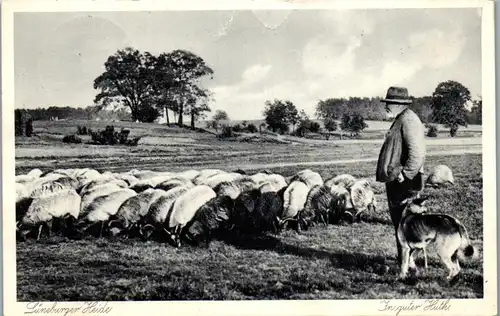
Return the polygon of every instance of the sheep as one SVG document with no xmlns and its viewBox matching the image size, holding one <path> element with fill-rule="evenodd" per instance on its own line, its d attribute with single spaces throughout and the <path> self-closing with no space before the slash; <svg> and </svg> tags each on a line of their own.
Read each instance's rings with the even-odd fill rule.
<svg viewBox="0 0 500 316">
<path fill-rule="evenodd" d="M 234 205 L 233 199 L 230 197 L 225 195 L 221 195 L 213 198 L 204 204 L 196 213 L 188 226 L 186 226 L 186 231 L 185 236 L 190 240 L 198 244 L 199 244 L 204 237 L 206 244 L 208 248 L 212 238 L 212 234 L 220 229 L 227 227 Z"/>
<path fill-rule="evenodd" d="M 43 195 L 33 200 L 26 213 L 16 225 L 17 230 L 21 237 L 25 238 L 28 233 L 37 226 L 38 230 L 37 240 L 39 240 L 44 226 L 48 228 L 50 234 L 52 230 L 52 223 L 55 218 L 76 220 L 79 215 L 81 198 L 74 189 L 70 189 L 66 190 L 60 191 L 51 194 Z"/>
<path fill-rule="evenodd" d="M 181 172 L 176 175 L 176 176 L 188 179 L 188 180 L 193 181 L 200 173 L 200 171 L 196 170 L 188 170 Z"/>
<path fill-rule="evenodd" d="M 99 236 L 102 237 L 103 232 L 106 222 L 110 216 L 116 214 L 123 203 L 131 197 L 137 194 L 134 190 L 127 189 L 121 189 L 112 192 L 106 195 L 102 195 L 94 199 L 85 210 L 85 214 L 81 217 L 77 223 L 77 226 L 81 232 L 86 231 L 96 223 L 101 222 L 101 226 Z"/>
<path fill-rule="evenodd" d="M 39 178 L 44 173 L 39 169 L 34 169 L 24 175 L 19 175 L 15 177 L 15 181 L 16 183 L 20 183 L 31 182 Z"/>
<path fill-rule="evenodd" d="M 323 185 L 323 181 L 319 173 L 313 171 L 309 169 L 306 169 L 299 172 L 292 177 L 290 181 L 292 182 L 295 181 L 301 181 L 305 183 L 309 188 L 311 188 L 316 185 Z"/>
<path fill-rule="evenodd" d="M 131 175 L 127 174 L 118 174 L 117 176 L 116 174 L 116 179 L 122 180 L 126 182 L 129 186 L 129 187 L 132 186 L 138 182 L 140 181 L 135 177 Z"/>
<path fill-rule="evenodd" d="M 369 181 L 365 179 L 361 179 L 356 181 L 350 188 L 350 192 L 352 204 L 355 212 L 353 215 L 353 221 L 358 220 L 361 213 L 367 210 L 376 211 L 376 207 L 377 205 L 375 195 Z"/>
<path fill-rule="evenodd" d="M 198 185 L 203 183 L 204 181 L 210 177 L 220 174 L 225 174 L 227 173 L 223 171 L 218 169 L 205 169 L 201 171 L 200 171 L 198 175 L 192 180 L 194 184 Z"/>
<path fill-rule="evenodd" d="M 139 180 L 144 180 L 151 179 L 157 177 L 166 177 L 173 176 L 173 173 L 171 172 L 161 172 L 151 171 L 147 170 L 149 171 L 143 171 L 135 174 L 131 174 L 134 176 Z"/>
<path fill-rule="evenodd" d="M 172 210 L 168 221 L 168 225 L 165 230 L 176 247 L 180 247 L 181 243 L 180 238 L 182 230 L 188 222 L 192 220 L 196 213 L 203 205 L 216 196 L 216 194 L 208 185 L 198 185 L 181 194 L 175 201 L 172 206 Z"/>
<path fill-rule="evenodd" d="M 216 187 L 219 183 L 226 182 L 231 182 L 237 179 L 245 177 L 239 174 L 225 173 L 223 174 L 218 174 L 211 176 L 207 178 L 203 181 L 198 183 L 200 185 L 206 185 L 212 188 L 212 189 Z"/>
<path fill-rule="evenodd" d="M 164 224 L 167 220 L 171 212 L 171 208 L 173 204 L 178 197 L 193 187 L 187 186 L 179 186 L 168 190 L 170 191 L 165 192 L 154 201 L 150 201 L 150 205 L 147 213 L 141 221 L 139 227 L 139 232 L 141 236 L 145 240 L 149 238 L 154 231 L 163 231 Z"/>
<path fill-rule="evenodd" d="M 127 188 L 128 186 L 126 182 L 122 180 L 118 179 L 96 179 L 98 180 L 93 180 L 86 184 L 82 186 L 79 190 L 79 195 L 83 196 L 90 192 L 94 191 L 99 188 L 103 186 L 115 185 L 121 188 Z"/>
<path fill-rule="evenodd" d="M 280 229 L 283 229 L 288 221 L 293 220 L 297 221 L 299 213 L 303 210 L 306 202 L 309 191 L 309 187 L 303 182 L 298 180 L 292 182 L 287 188 L 284 193 L 283 212 L 282 217 L 280 221 Z M 299 225 L 297 225 L 297 231 L 301 230 L 300 229 Z"/>
<path fill-rule="evenodd" d="M 426 185 L 434 187 L 438 187 L 447 183 L 454 185 L 454 179 L 453 174 L 451 170 L 448 166 L 444 165 L 438 165 L 433 168 L 431 172 L 426 181 Z"/>
<path fill-rule="evenodd" d="M 123 203 L 119 208 L 116 214 L 109 216 L 108 228 L 113 236 L 116 236 L 125 230 L 129 231 L 134 226 L 140 223 L 140 221 L 147 213 L 151 204 L 153 203 L 165 193 L 163 190 L 148 189 L 134 196 L 132 196 Z"/>
<path fill-rule="evenodd" d="M 80 207 L 82 215 L 86 215 L 90 210 L 89 207 L 93 201 L 99 197 L 108 195 L 108 194 L 125 189 L 111 182 L 110 184 L 104 184 L 97 186 L 93 187 L 92 189 L 88 191 L 83 194 L 79 194 L 82 196 L 81 207 Z"/>
<path fill-rule="evenodd" d="M 129 186 L 129 189 L 131 189 L 138 193 L 142 192 L 146 190 L 155 188 L 155 187 L 151 181 L 147 180 L 140 180 L 133 184 L 134 185 Z"/>
<path fill-rule="evenodd" d="M 341 185 L 335 185 L 329 188 L 332 194 L 335 201 L 334 203 L 335 207 L 333 211 L 332 216 L 329 223 L 338 223 L 346 213 L 352 215 L 351 211 L 353 210 L 354 206 L 353 207 L 351 196 L 349 190 L 344 187 L 345 186 Z"/>
<path fill-rule="evenodd" d="M 57 191 L 72 189 L 78 189 L 78 181 L 72 178 L 68 177 L 62 177 L 52 181 L 48 181 L 44 183 L 39 187 L 30 192 L 30 197 L 35 198 L 44 195 L 53 193 Z"/>
<path fill-rule="evenodd" d="M 349 174 L 343 174 L 336 176 L 327 180 L 324 184 L 329 187 L 332 187 L 337 185 L 341 185 L 348 189 L 353 185 L 356 180 L 357 179 L 353 176 Z"/>
<path fill-rule="evenodd" d="M 261 173 L 257 173 L 252 175 L 251 174 L 250 178 L 253 181 L 259 184 L 265 182 L 268 178 L 269 174 Z"/>
<path fill-rule="evenodd" d="M 244 170 L 240 169 L 237 169 L 232 172 L 234 173 L 238 173 L 242 175 L 246 175 L 247 174 Z"/>
<path fill-rule="evenodd" d="M 160 183 L 155 186 L 156 189 L 160 189 L 166 191 L 168 191 L 175 187 L 184 186 L 193 187 L 194 183 L 187 179 L 183 178 L 172 178 L 170 179 Z"/>
<path fill-rule="evenodd" d="M 254 189 L 242 193 L 234 202 L 234 210 L 230 220 L 233 226 L 238 232 L 249 233 L 259 233 L 267 231 L 271 231 L 275 234 L 279 232 L 280 217 L 282 216 L 283 208 L 282 201 L 277 192 L 273 191 L 269 191 L 263 192 L 259 189 Z"/>
<path fill-rule="evenodd" d="M 314 223 L 312 222 L 321 222 L 325 225 L 328 225 L 330 222 L 330 218 L 334 211 L 340 207 L 340 200 L 335 199 L 329 187 L 322 185 L 316 185 L 309 191 L 305 205 L 304 210 L 301 215 L 301 219 L 300 224 L 306 229 Z"/>
<path fill-rule="evenodd" d="M 229 195 L 233 200 L 236 199 L 238 195 L 245 191 L 253 189 L 257 186 L 252 180 L 245 178 L 239 178 L 229 182 L 228 181 L 222 182 L 216 185 L 213 189 L 218 195 Z"/>
</svg>

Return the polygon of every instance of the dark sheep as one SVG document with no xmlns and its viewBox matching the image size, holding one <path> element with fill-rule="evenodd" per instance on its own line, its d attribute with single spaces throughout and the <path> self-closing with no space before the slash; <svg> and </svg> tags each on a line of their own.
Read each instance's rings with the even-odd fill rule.
<svg viewBox="0 0 500 316">
<path fill-rule="evenodd" d="M 214 197 L 198 210 L 190 224 L 187 225 L 185 237 L 198 246 L 204 239 L 208 248 L 212 238 L 213 234 L 218 232 L 223 229 L 228 229 L 230 216 L 234 206 L 233 200 L 228 195 Z"/>
</svg>

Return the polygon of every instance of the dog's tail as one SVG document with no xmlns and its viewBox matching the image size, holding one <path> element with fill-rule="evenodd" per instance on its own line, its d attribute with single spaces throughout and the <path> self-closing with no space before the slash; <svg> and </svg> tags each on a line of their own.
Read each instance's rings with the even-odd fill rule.
<svg viewBox="0 0 500 316">
<path fill-rule="evenodd" d="M 465 257 L 469 258 L 477 254 L 477 250 L 471 243 L 469 238 L 468 233 L 465 227 L 459 220 L 455 219 L 455 221 L 458 227 L 461 238 L 461 244 L 458 250 L 459 255 L 463 258 Z"/>
</svg>

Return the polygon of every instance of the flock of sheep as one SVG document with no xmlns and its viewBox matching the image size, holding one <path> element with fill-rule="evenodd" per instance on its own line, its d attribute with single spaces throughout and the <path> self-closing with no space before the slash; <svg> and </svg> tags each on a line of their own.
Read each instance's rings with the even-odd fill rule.
<svg viewBox="0 0 500 316">
<path fill-rule="evenodd" d="M 87 168 L 83 169 L 60 169 L 44 173 L 36 168 L 27 174 L 16 176 L 16 229 L 18 238 L 25 239 L 31 235 L 39 239 L 45 227 L 49 235 L 55 231 L 73 237 L 88 234 L 96 236 L 135 236 L 145 239 L 156 238 L 166 240 L 178 248 L 182 241 L 198 244 L 204 241 L 208 244 L 215 233 L 225 232 L 244 233 L 262 233 L 268 231 L 277 234 L 288 226 L 299 231 L 319 223 L 334 224 L 344 219 L 357 220 L 362 212 L 376 209 L 377 203 L 370 181 L 343 174 L 324 181 L 319 173 L 306 169 L 288 178 L 265 170 L 249 176 L 243 171 L 226 172 L 218 169 L 192 170 L 177 173 L 135 169 L 124 173 L 101 172 Z"/>
<path fill-rule="evenodd" d="M 324 181 L 318 173 L 307 169 L 287 178 L 266 170 L 249 176 L 242 171 L 228 172 L 216 169 L 192 170 L 177 173 L 133 170 L 123 173 L 101 172 L 86 168 L 82 169 L 60 169 L 44 173 L 36 168 L 27 174 L 16 176 L 16 223 L 18 237 L 25 238 L 34 234 L 38 240 L 46 227 L 49 233 L 59 229 L 64 233 L 72 236 L 86 233 L 100 236 L 107 235 L 137 235 L 145 239 L 155 236 L 159 238 L 165 237 L 178 247 L 182 240 L 197 242 L 210 241 L 212 233 L 222 230 L 255 233 L 270 231 L 277 233 L 288 226 L 298 230 L 305 229 L 317 223 L 329 224 L 337 222 L 346 215 L 357 220 L 362 212 L 376 207 L 375 196 L 369 181 L 344 174 Z"/>
</svg>

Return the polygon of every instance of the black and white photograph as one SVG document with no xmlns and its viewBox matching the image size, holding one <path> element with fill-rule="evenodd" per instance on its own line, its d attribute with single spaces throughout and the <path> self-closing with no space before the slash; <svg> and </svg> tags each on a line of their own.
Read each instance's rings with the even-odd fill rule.
<svg viewBox="0 0 500 316">
<path fill-rule="evenodd" d="M 317 5 L 298 2 L 231 4 L 141 5 L 141 1 L 98 2 L 42 1 L 25 5 L 5 2 L 2 11 L 2 85 L 4 314 L 31 314 L 48 315 L 166 313 L 185 315 L 424 315 L 495 315 L 497 306 L 495 119 L 493 2 L 407 1 L 405 5 L 384 1 Z"/>
</svg>

